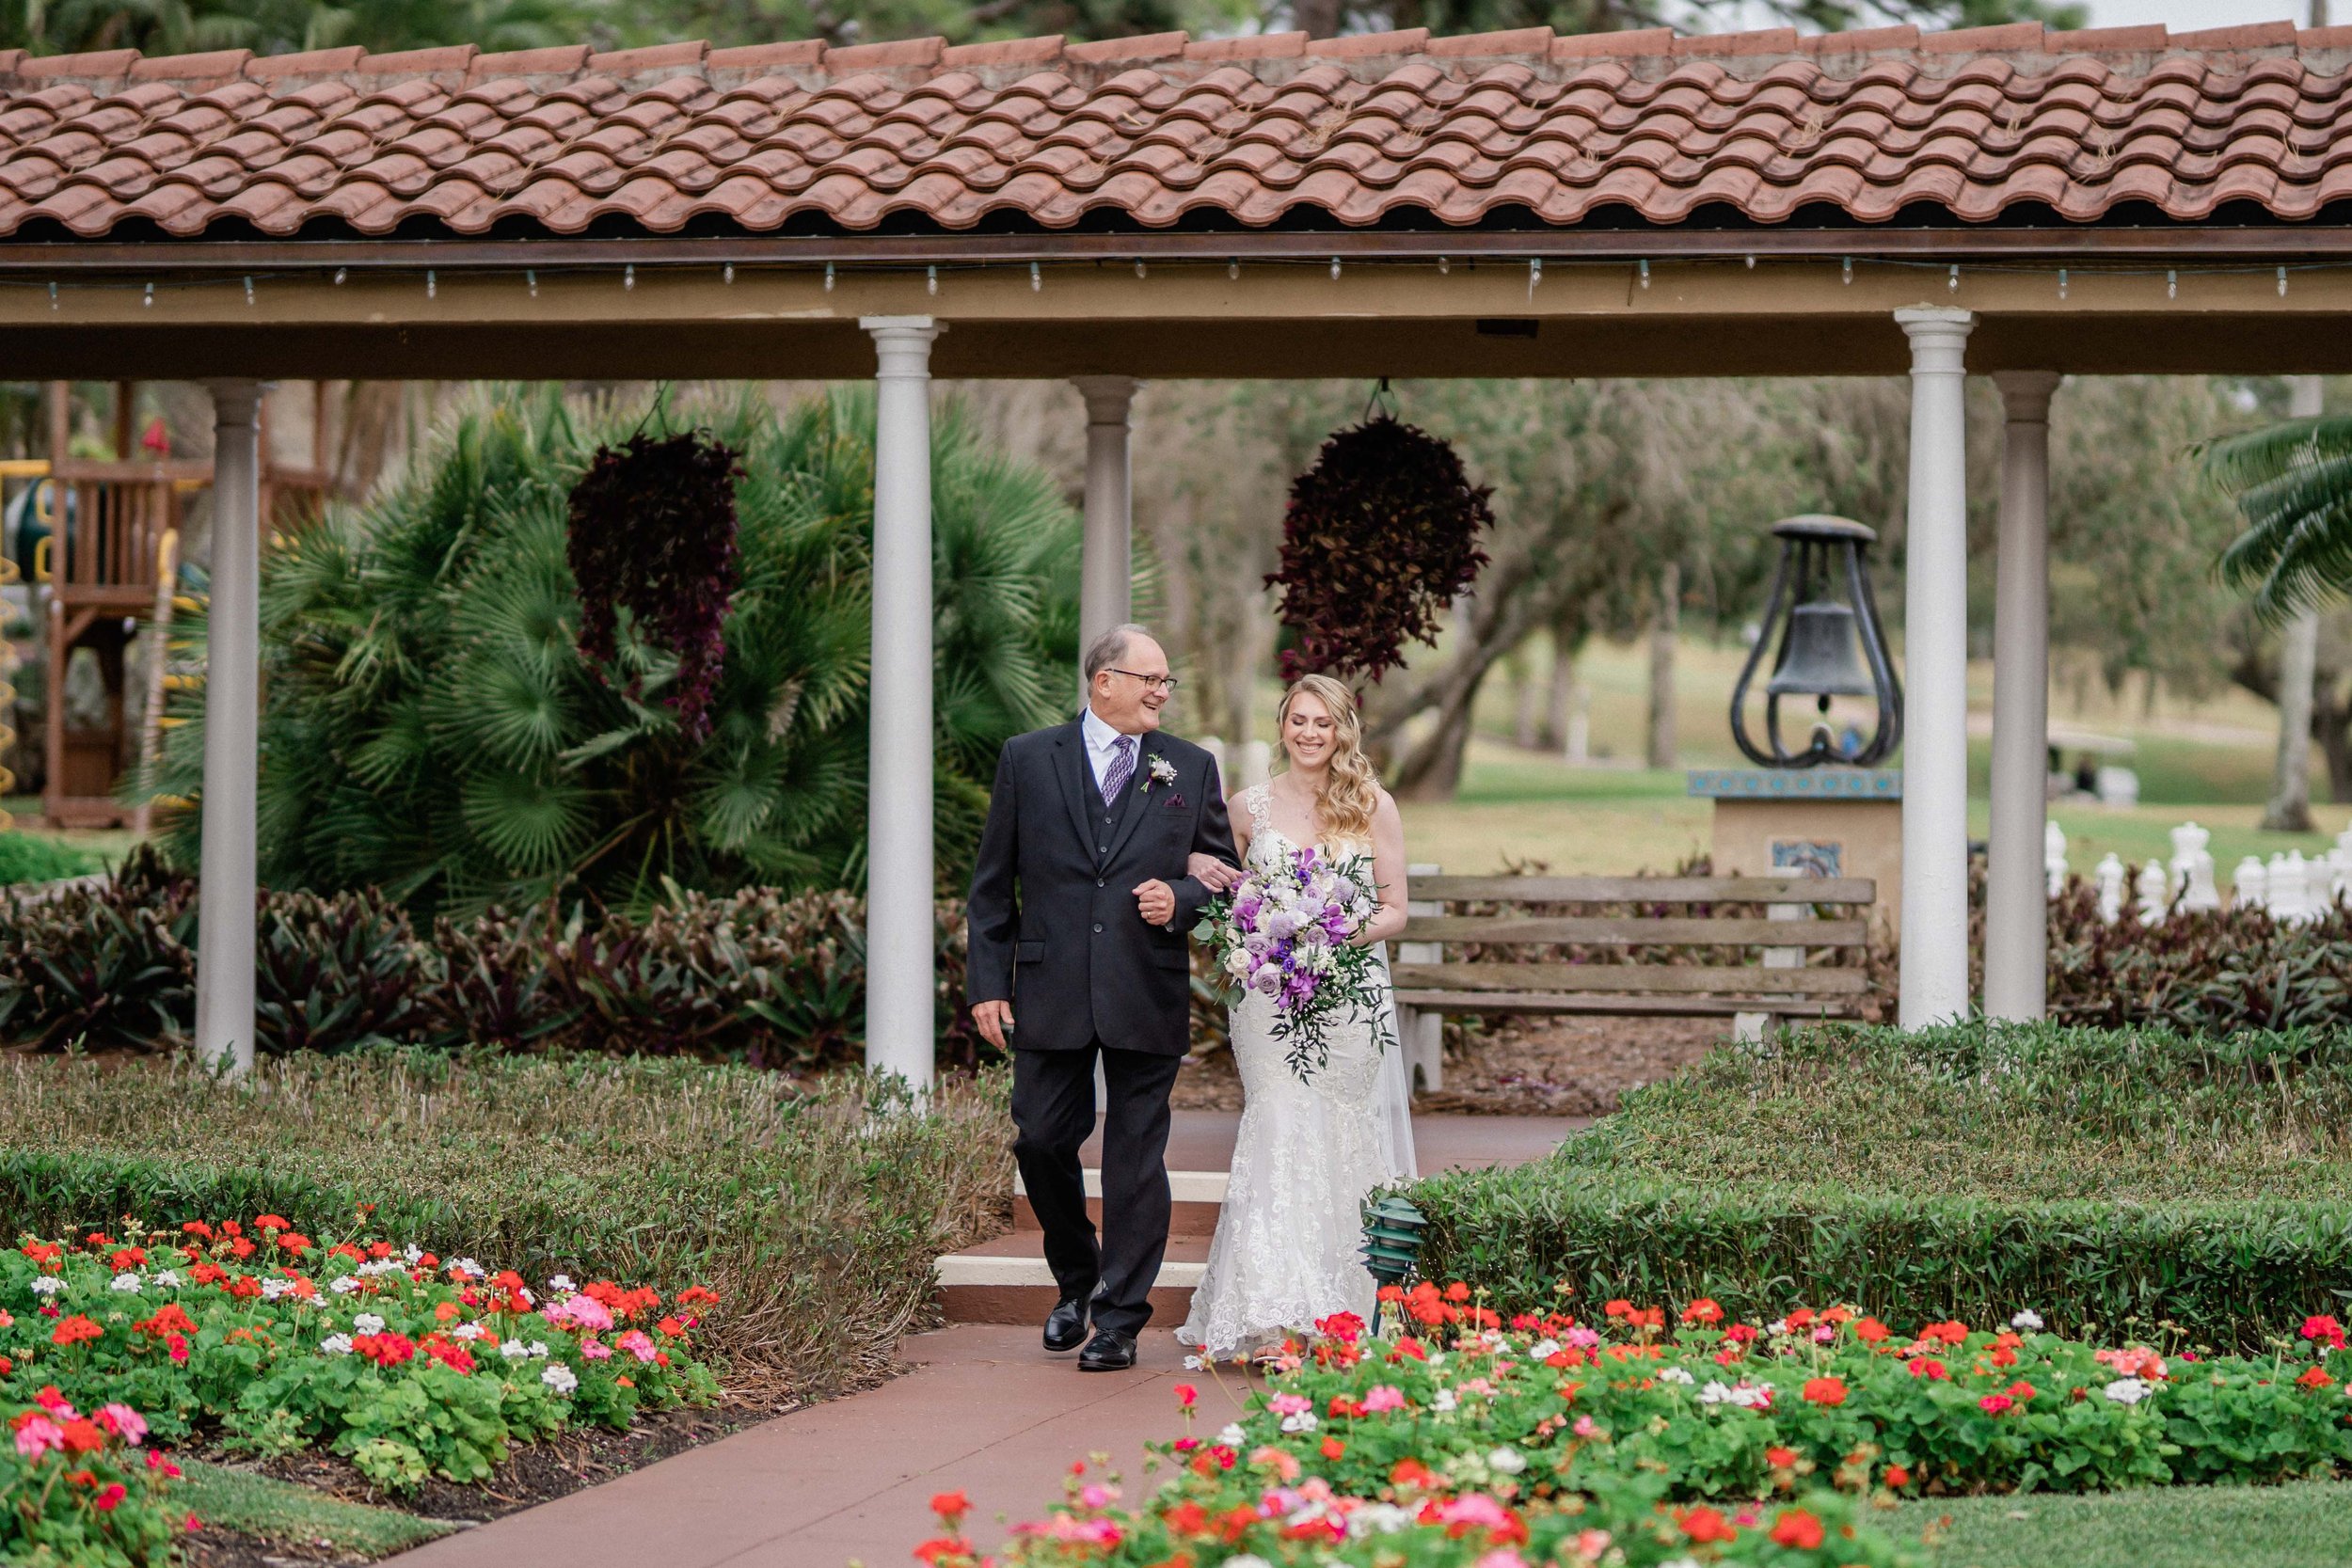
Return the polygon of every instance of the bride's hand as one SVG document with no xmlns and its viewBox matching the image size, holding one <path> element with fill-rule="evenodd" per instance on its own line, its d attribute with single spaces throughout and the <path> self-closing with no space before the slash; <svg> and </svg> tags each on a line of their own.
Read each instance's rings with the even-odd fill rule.
<svg viewBox="0 0 2352 1568">
<path fill-rule="evenodd" d="M 1204 852 L 1195 851 L 1187 858 L 1186 878 L 1199 881 L 1212 894 L 1224 893 L 1242 879 L 1243 874 L 1240 870 Z"/>
</svg>

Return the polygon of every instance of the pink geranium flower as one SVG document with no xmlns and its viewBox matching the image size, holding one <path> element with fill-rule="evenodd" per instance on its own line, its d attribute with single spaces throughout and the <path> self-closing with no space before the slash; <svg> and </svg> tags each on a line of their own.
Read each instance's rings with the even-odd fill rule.
<svg viewBox="0 0 2352 1568">
<path fill-rule="evenodd" d="M 15 1432 L 15 1448 L 20 1456 L 29 1459 L 39 1458 L 42 1453 L 63 1448 L 64 1434 L 59 1425 L 43 1416 L 34 1415 L 24 1420 Z"/>
<path fill-rule="evenodd" d="M 142 1442 L 148 1432 L 148 1425 L 140 1415 L 126 1405 L 113 1402 L 102 1407 L 93 1418 L 101 1427 L 122 1439 L 128 1445 L 136 1446 Z"/>
<path fill-rule="evenodd" d="M 1368 1413 L 1381 1413 L 1403 1408 L 1407 1403 L 1401 1390 L 1391 1385 L 1377 1385 L 1367 1391 L 1361 1402 L 1363 1409 Z"/>
</svg>

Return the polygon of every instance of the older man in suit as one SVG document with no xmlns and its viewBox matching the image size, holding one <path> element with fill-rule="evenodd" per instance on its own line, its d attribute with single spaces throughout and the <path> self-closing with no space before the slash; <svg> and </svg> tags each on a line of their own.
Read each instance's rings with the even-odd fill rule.
<svg viewBox="0 0 2352 1568">
<path fill-rule="evenodd" d="M 1228 866 L 1236 859 L 1216 760 L 1203 749 L 1160 732 L 1161 710 L 1175 687 L 1163 648 L 1139 626 L 1121 626 L 1096 639 L 1084 655 L 1088 705 L 1078 721 L 1016 736 L 1002 749 L 969 899 L 968 999 L 981 1035 L 1014 1056 L 1015 1154 L 1060 1295 L 1044 1326 L 1044 1347 L 1059 1353 L 1081 1345 L 1081 1370 L 1131 1368 L 1167 1243 L 1171 1203 L 1165 1164 L 1169 1094 L 1189 1042 L 1189 930 L 1218 879 L 1186 875 L 1196 851 Z M 1087 1211 L 1079 1149 L 1094 1125 L 1096 1060 L 1105 1085 L 1101 1242 Z"/>
</svg>

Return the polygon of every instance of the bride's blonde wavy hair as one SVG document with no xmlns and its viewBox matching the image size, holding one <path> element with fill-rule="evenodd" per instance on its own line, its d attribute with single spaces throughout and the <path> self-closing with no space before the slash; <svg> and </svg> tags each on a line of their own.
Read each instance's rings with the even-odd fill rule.
<svg viewBox="0 0 2352 1568">
<path fill-rule="evenodd" d="M 1355 695 L 1338 680 L 1324 674 L 1311 673 L 1290 685 L 1278 708 L 1278 745 L 1287 761 L 1287 750 L 1279 745 L 1292 703 L 1302 693 L 1318 698 L 1334 721 L 1334 749 L 1326 780 L 1315 800 L 1314 809 L 1320 832 L 1329 843 L 1369 845 L 1379 795 L 1378 774 L 1361 749 L 1361 722 Z"/>
</svg>

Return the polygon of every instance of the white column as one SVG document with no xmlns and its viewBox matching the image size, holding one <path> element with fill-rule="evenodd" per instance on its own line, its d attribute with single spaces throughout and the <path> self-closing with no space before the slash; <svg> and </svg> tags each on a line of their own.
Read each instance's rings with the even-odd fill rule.
<svg viewBox="0 0 2352 1568">
<path fill-rule="evenodd" d="M 1994 375 L 2005 404 L 2002 487 L 1996 565 L 1994 713 L 1984 1010 L 1993 1019 L 2033 1022 L 2045 1016 L 2047 895 L 2045 863 L 2049 607 L 2047 520 L 2050 401 L 2061 378 L 2051 372 L 2016 371 Z"/>
<path fill-rule="evenodd" d="M 1130 410 L 1136 384 L 1132 376 L 1094 375 L 1073 378 L 1087 405 L 1088 420 L 1081 586 L 1080 648 L 1084 648 L 1104 631 L 1132 620 L 1132 516 Z"/>
<path fill-rule="evenodd" d="M 200 912 L 195 1044 L 200 1058 L 235 1076 L 250 1070 L 254 1058 L 258 763 L 260 465 L 259 413 L 262 385 L 247 378 L 209 382 L 215 408 L 210 585 L 205 680 L 205 751 L 201 802 Z"/>
<path fill-rule="evenodd" d="M 866 1059 L 869 1071 L 898 1074 L 921 1092 L 931 1083 L 934 1053 L 933 626 L 930 381 L 930 348 L 942 328 L 927 316 L 862 318 L 878 347 L 872 591 L 866 971 Z"/>
<path fill-rule="evenodd" d="M 1968 1010 L 1966 760 L 1966 595 L 1964 347 L 1974 316 L 1963 309 L 1921 306 L 1895 312 L 1911 341 L 1913 388 L 1906 557 L 1905 692 L 1899 1023 L 1906 1030 L 1962 1018 Z"/>
</svg>

